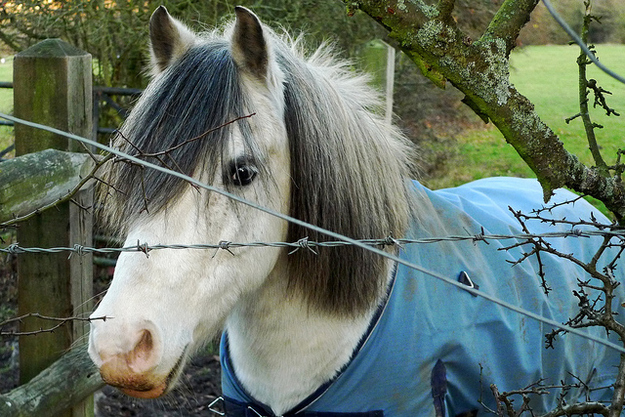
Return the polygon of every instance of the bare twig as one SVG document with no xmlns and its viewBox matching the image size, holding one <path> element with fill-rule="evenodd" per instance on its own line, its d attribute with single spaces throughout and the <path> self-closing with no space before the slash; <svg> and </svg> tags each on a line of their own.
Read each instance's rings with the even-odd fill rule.
<svg viewBox="0 0 625 417">
<path fill-rule="evenodd" d="M 209 134 L 223 128 L 240 120 L 244 119 L 249 118 L 256 115 L 256 113 L 252 113 L 244 116 L 237 117 L 219 126 L 210 129 L 200 135 L 193 138 L 187 140 L 181 143 L 167 149 L 163 151 L 152 153 L 142 153 L 142 156 L 147 157 L 156 157 L 168 154 L 190 143 L 198 140 L 203 138 Z"/>
<path fill-rule="evenodd" d="M 570 389 L 575 388 L 585 387 L 585 384 L 577 377 L 571 376 L 579 382 L 570 384 L 548 385 L 543 385 L 543 379 L 522 389 L 500 392 L 497 386 L 493 383 L 490 387 L 496 403 L 496 410 L 491 409 L 485 405 L 481 398 L 479 402 L 485 408 L 487 412 L 503 417 L 519 417 L 528 412 L 530 416 L 541 417 L 555 417 L 576 415 L 593 414 L 600 414 L 607 417 L 610 411 L 610 407 L 602 403 L 594 401 L 588 401 L 577 403 L 568 404 L 565 398 Z M 543 414 L 538 414 L 531 408 L 530 403 L 533 396 L 548 395 L 553 390 L 561 390 L 558 401 L 558 405 L 552 410 Z M 515 409 L 515 397 L 521 397 L 522 401 L 518 409 Z"/>
<path fill-rule="evenodd" d="M 579 74 L 578 81 L 580 116 L 583 122 L 590 150 L 598 170 L 601 175 L 605 177 L 609 177 L 609 172 L 608 167 L 601 154 L 595 135 L 595 128 L 602 127 L 592 122 L 590 116 L 588 106 L 588 99 L 589 89 L 593 90 L 595 94 L 595 107 L 598 102 L 604 107 L 608 109 L 608 116 L 612 111 L 615 115 L 619 115 L 607 106 L 603 93 L 608 91 L 602 89 L 597 85 L 596 80 L 587 80 L 586 67 L 593 62 L 587 58 L 585 51 L 581 49 L 577 61 Z M 591 5 L 590 0 L 584 1 L 585 9 L 585 13 L 583 21 L 581 36 L 582 41 L 587 45 L 590 25 L 593 20 L 598 21 L 596 17 L 591 14 Z M 594 47 L 589 46 L 590 51 L 595 54 Z"/>
<path fill-rule="evenodd" d="M 0 336 L 26 336 L 35 335 L 43 333 L 51 333 L 66 324 L 73 321 L 78 321 L 89 322 L 97 320 L 105 321 L 111 317 L 104 316 L 95 318 L 77 317 L 55 317 L 43 315 L 39 313 L 28 313 L 17 317 L 11 318 L 1 322 L 0 323 Z M 24 322 L 22 321 L 28 318 L 36 318 L 47 321 L 56 322 L 56 324 L 47 328 L 41 328 L 37 330 L 24 332 L 16 331 L 2 331 L 1 329 L 8 325 Z"/>
</svg>

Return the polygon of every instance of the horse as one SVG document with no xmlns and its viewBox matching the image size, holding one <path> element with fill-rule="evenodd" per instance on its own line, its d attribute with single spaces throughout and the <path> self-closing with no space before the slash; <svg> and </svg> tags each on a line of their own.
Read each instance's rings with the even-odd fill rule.
<svg viewBox="0 0 625 417">
<path fill-rule="evenodd" d="M 223 250 L 161 250 L 120 253 L 110 288 L 93 313 L 88 351 L 105 382 L 136 398 L 157 398 L 171 391 L 194 350 L 221 334 L 223 404 L 227 416 L 379 416 L 394 417 L 474 415 L 496 405 L 494 397 L 484 394 L 493 383 L 500 391 L 519 389 L 541 382 L 582 381 L 579 388 L 567 391 L 567 402 L 577 398 L 610 399 L 611 389 L 589 391 L 584 388 L 608 385 L 615 377 L 619 354 L 600 343 L 603 333 L 588 331 L 599 339 L 561 336 L 550 350 L 542 349 L 543 335 L 552 329 L 546 324 L 524 317 L 477 295 L 487 293 L 561 323 L 576 315 L 576 279 L 586 279 L 581 268 L 554 255 L 526 256 L 524 240 L 439 242 L 396 245 L 399 236 L 417 239 L 435 236 L 540 233 L 571 228 L 529 220 L 522 225 L 506 206 L 527 212 L 542 207 L 542 191 L 535 179 L 489 178 L 451 189 L 432 191 L 413 180 L 414 148 L 399 129 L 380 118 L 380 100 L 363 75 L 357 75 L 325 45 L 307 56 L 299 39 L 273 32 L 249 10 L 237 6 L 233 23 L 198 35 L 160 6 L 149 20 L 152 79 L 114 140 L 119 150 L 173 169 L 273 211 L 355 239 L 379 239 L 382 250 L 462 283 L 456 287 L 358 245 L 312 246 L 305 243 L 329 241 L 322 232 L 254 208 L 183 180 L 118 158 L 107 169 L 106 190 L 101 193 L 104 222 L 125 239 L 125 245 L 223 242 Z M 554 218 L 607 220 L 583 200 L 563 205 L 573 194 L 559 189 L 552 198 Z M 548 239 L 553 248 L 589 261 L 601 243 L 600 238 Z M 556 405 L 558 394 L 532 396 L 531 405 L 536 412 Z M 283 246 L 233 246 L 227 242 L 301 242 L 296 249 Z M 548 297 L 540 286 L 540 271 L 550 278 Z"/>
</svg>

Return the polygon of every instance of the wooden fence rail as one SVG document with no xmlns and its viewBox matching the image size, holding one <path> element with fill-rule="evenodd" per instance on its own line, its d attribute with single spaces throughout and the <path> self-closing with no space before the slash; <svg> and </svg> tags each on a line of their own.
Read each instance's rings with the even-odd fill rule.
<svg viewBox="0 0 625 417">
<path fill-rule="evenodd" d="M 27 383 L 6 394 L 0 395 L 0 417 L 49 417 L 67 414 L 66 410 L 75 408 L 77 404 L 85 403 L 92 393 L 104 386 L 98 371 L 88 356 L 86 347 L 82 346 L 74 349 L 63 356 Z"/>
<path fill-rule="evenodd" d="M 47 150 L 27 154 L 4 161 L 1 166 L 0 173 L 0 225 L 8 221 L 31 214 L 57 202 L 78 186 L 83 178 L 87 177 L 96 164 L 89 154 L 62 151 L 54 149 L 45 149 Z"/>
</svg>

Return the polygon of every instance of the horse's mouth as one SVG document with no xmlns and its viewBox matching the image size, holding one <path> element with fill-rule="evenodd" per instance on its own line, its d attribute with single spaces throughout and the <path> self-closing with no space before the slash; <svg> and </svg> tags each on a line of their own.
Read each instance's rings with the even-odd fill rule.
<svg viewBox="0 0 625 417">
<path fill-rule="evenodd" d="M 176 384 L 184 367 L 186 355 L 186 347 L 185 349 L 172 369 L 164 378 L 155 378 L 143 375 L 138 378 L 132 378 L 120 381 L 110 380 L 104 375 L 101 375 L 106 383 L 118 389 L 123 393 L 132 397 L 144 399 L 154 399 L 162 396 L 170 392 Z"/>
</svg>

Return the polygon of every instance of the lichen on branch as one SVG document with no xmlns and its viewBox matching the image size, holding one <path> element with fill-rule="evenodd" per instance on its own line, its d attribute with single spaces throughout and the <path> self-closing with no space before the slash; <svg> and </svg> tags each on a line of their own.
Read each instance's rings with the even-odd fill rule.
<svg viewBox="0 0 625 417">
<path fill-rule="evenodd" d="M 543 188 L 545 200 L 549 199 L 555 189 L 565 186 L 603 201 L 620 222 L 625 216 L 625 188 L 618 178 L 601 175 L 595 168 L 586 166 L 576 157 L 565 150 L 557 135 L 538 116 L 531 102 L 516 90 L 509 80 L 509 54 L 514 47 L 521 28 L 525 25 L 539 0 L 505 0 L 480 38 L 474 41 L 461 31 L 450 13 L 453 8 L 453 1 L 439 1 L 438 6 L 428 5 L 422 0 L 343 0 L 352 10 L 359 9 L 373 18 L 389 31 L 389 35 L 413 59 L 428 78 L 435 80 L 437 85 L 443 85 L 445 79 L 465 95 L 464 101 L 484 120 L 491 120 L 536 175 Z"/>
</svg>

